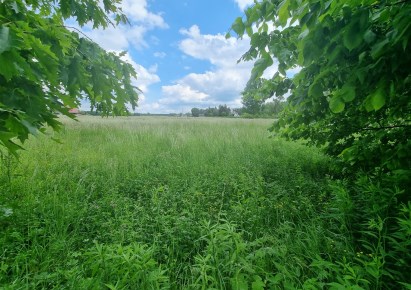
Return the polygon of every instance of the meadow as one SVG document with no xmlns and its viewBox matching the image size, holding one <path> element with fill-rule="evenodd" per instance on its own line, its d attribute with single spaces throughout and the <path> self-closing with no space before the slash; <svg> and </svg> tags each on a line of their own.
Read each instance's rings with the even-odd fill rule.
<svg viewBox="0 0 411 290">
<path fill-rule="evenodd" d="M 2 154 L 0 180 L 0 289 L 283 289 L 337 287 L 349 281 L 361 286 L 361 277 L 350 266 L 349 261 L 358 254 L 352 248 L 345 221 L 344 211 L 350 204 L 333 173 L 333 162 L 318 150 L 272 137 L 267 129 L 274 121 L 264 120 L 201 118 L 141 117 L 107 118 L 80 116 L 78 122 L 64 118 L 65 127 L 61 132 L 30 138 L 18 161 Z M 337 280 L 337 275 L 348 281 Z"/>
</svg>

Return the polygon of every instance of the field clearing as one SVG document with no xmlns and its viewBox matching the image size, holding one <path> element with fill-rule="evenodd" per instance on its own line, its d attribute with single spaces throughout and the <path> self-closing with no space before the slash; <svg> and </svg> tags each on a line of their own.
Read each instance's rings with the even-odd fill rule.
<svg viewBox="0 0 411 290">
<path fill-rule="evenodd" d="M 327 177 L 330 173 L 330 160 L 314 149 L 272 138 L 267 130 L 273 121 L 237 119 L 149 117 L 107 118 L 80 116 L 78 122 L 63 118 L 66 127 L 59 133 L 51 133 L 62 142 L 57 144 L 48 136 L 30 139 L 18 162 L 2 163 L 0 205 L 13 211 L 12 215 L 0 217 L 0 229 L 4 233 L 0 238 L 0 288 L 11 289 L 235 289 L 263 289 L 281 287 L 299 288 L 320 274 L 310 266 L 314 258 L 321 256 L 332 259 L 348 249 L 346 237 L 321 218 L 331 209 Z"/>
</svg>

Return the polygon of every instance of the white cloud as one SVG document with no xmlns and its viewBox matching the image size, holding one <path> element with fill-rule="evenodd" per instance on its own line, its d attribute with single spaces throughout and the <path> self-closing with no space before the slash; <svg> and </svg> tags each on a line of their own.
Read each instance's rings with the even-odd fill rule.
<svg viewBox="0 0 411 290">
<path fill-rule="evenodd" d="M 127 27 L 122 29 L 124 34 L 128 40 L 129 44 L 129 46 L 131 45 L 135 48 L 139 49 L 148 47 L 148 45 L 146 41 L 145 40 L 145 35 L 148 30 L 148 28 L 144 26 L 130 26 L 132 27 Z"/>
<path fill-rule="evenodd" d="M 248 6 L 253 4 L 254 2 L 254 0 L 234 0 L 237 4 L 241 10 L 243 10 Z"/>
<path fill-rule="evenodd" d="M 148 69 L 149 72 L 155 74 L 157 72 L 158 68 L 158 64 L 153 64 L 155 65 L 150 66 Z"/>
<path fill-rule="evenodd" d="M 154 57 L 159 58 L 164 58 L 168 55 L 164 52 L 156 52 L 152 55 L 154 55 Z"/>
<path fill-rule="evenodd" d="M 174 85 L 162 86 L 162 98 L 154 103 L 148 104 L 143 104 L 138 110 L 142 112 L 166 112 L 170 113 L 183 112 L 189 112 L 194 107 L 204 108 L 217 106 L 222 104 L 226 104 L 232 108 L 241 107 L 241 92 L 249 77 L 250 71 L 248 68 L 239 69 L 219 69 L 215 71 L 208 71 L 202 74 L 191 73 L 179 80 Z"/>
<path fill-rule="evenodd" d="M 105 30 L 97 29 L 93 29 L 90 27 L 85 27 L 82 29 L 86 35 L 98 44 L 104 49 L 107 50 L 118 51 L 127 49 L 129 45 L 129 41 L 127 36 L 125 32 L 120 28 L 109 27 Z M 113 41 L 114 38 L 117 41 Z"/>
<path fill-rule="evenodd" d="M 174 85 L 162 86 L 163 98 L 158 101 L 158 109 L 177 112 L 183 109 L 188 111 L 195 106 L 200 107 L 217 106 L 221 104 L 226 104 L 232 108 L 241 106 L 241 92 L 244 88 L 249 78 L 253 64 L 241 62 L 237 65 L 237 61 L 249 47 L 249 39 L 246 37 L 240 40 L 234 38 L 226 39 L 224 35 L 219 34 L 215 35 L 201 34 L 199 27 L 195 25 L 188 29 L 181 29 L 180 32 L 185 38 L 179 43 L 179 48 L 188 56 L 198 59 L 207 61 L 214 65 L 214 69 L 201 73 L 191 73 L 176 81 Z"/>
<path fill-rule="evenodd" d="M 107 50 L 126 50 L 132 47 L 138 49 L 145 48 L 149 46 L 145 38 L 148 31 L 158 28 L 163 29 L 168 28 L 168 25 L 160 14 L 155 14 L 147 10 L 147 0 L 124 0 L 120 6 L 127 17 L 131 24 L 121 24 L 116 27 L 109 26 L 108 28 L 104 29 L 100 28 L 96 29 L 92 29 L 92 25 L 89 24 L 79 29 L 94 41 Z"/>
<path fill-rule="evenodd" d="M 243 66 L 237 69 L 233 68 L 221 68 L 214 71 L 210 71 L 200 74 L 191 73 L 179 81 L 179 83 L 184 84 L 199 91 L 204 92 L 211 96 L 210 99 L 221 104 L 229 102 L 239 97 L 250 75 L 250 69 Z"/>
<path fill-rule="evenodd" d="M 160 14 L 155 14 L 148 11 L 147 6 L 147 0 L 123 0 L 121 6 L 124 12 L 127 16 L 131 22 L 137 22 L 142 23 L 150 28 L 156 28 L 154 27 L 165 28 L 169 28 Z"/>
<path fill-rule="evenodd" d="M 241 93 L 244 89 L 249 78 L 253 67 L 253 62 L 237 62 L 241 57 L 250 47 L 250 39 L 247 37 L 240 39 L 231 38 L 227 39 L 222 34 L 212 35 L 201 33 L 199 26 L 195 25 L 187 29 L 181 29 L 180 32 L 185 38 L 178 44 L 180 49 L 184 54 L 182 60 L 191 57 L 197 59 L 206 61 L 212 64 L 213 68 L 203 73 L 191 73 L 179 79 L 172 85 L 162 86 L 162 93 L 163 97 L 159 100 L 144 108 L 151 109 L 155 112 L 188 112 L 191 108 L 196 107 L 204 108 L 225 104 L 232 108 L 241 107 Z M 277 65 L 275 64 L 266 70 L 263 77 L 270 78 L 277 70 Z"/>
<path fill-rule="evenodd" d="M 200 103 L 209 97 L 209 95 L 205 93 L 196 90 L 187 85 L 181 84 L 177 84 L 170 86 L 163 86 L 162 89 L 163 93 L 167 96 L 167 98 L 161 99 L 159 103 L 166 104 L 170 104 L 182 102 L 185 103 Z"/>
<path fill-rule="evenodd" d="M 93 29 L 90 27 L 83 27 L 82 30 L 87 36 L 100 45 L 103 49 L 113 51 L 124 50 L 128 50 L 131 45 L 135 48 L 139 49 L 143 48 L 148 47 L 148 45 L 144 38 L 148 28 L 141 26 L 126 26 L 122 25 L 117 27 L 109 27 L 105 29 Z"/>
<path fill-rule="evenodd" d="M 215 35 L 202 35 L 198 26 L 194 25 L 188 29 L 181 29 L 180 33 L 188 38 L 182 40 L 179 46 L 184 53 L 190 56 L 198 59 L 207 60 L 219 67 L 236 66 L 237 61 L 249 48 L 249 40 L 246 36 L 243 40 L 240 40 L 233 38 L 226 39 L 224 35 L 219 34 Z"/>
</svg>

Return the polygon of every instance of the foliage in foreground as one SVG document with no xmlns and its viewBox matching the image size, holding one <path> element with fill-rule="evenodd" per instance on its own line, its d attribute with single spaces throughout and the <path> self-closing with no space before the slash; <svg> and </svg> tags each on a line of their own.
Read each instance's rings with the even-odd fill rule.
<svg viewBox="0 0 411 290">
<path fill-rule="evenodd" d="M 239 16 L 231 28 L 241 37 L 247 34 L 251 39 L 251 47 L 241 60 L 257 59 L 253 69 L 250 84 L 258 83 L 264 71 L 278 61 L 278 72 L 268 80 L 264 80 L 259 93 L 280 96 L 289 91 L 288 105 L 273 126 L 273 131 L 290 140 L 305 140 L 322 148 L 331 156 L 340 157 L 342 174 L 350 181 L 342 188 L 348 192 L 352 203 L 352 212 L 350 216 L 351 232 L 359 252 L 374 250 L 373 261 L 358 266 L 376 278 L 368 287 L 379 289 L 409 288 L 411 283 L 411 252 L 409 224 L 409 213 L 411 178 L 411 126 L 410 122 L 411 108 L 410 96 L 411 80 L 411 27 L 410 22 L 411 2 L 393 0 L 383 1 L 367 0 L 357 1 L 293 0 L 275 1 L 261 0 L 245 11 L 245 21 Z M 294 76 L 288 72 L 298 69 Z"/>
<path fill-rule="evenodd" d="M 57 118 L 57 112 L 72 117 L 68 109 L 78 107 L 81 99 L 89 99 L 93 108 L 105 113 L 124 114 L 127 102 L 134 107 L 138 98 L 137 91 L 131 80 L 137 76 L 131 65 L 120 60 L 121 55 L 105 51 L 95 43 L 65 26 L 64 19 L 73 18 L 80 26 L 91 24 L 94 28 L 114 25 L 108 14 L 114 14 L 116 24 L 127 21 L 119 6 L 119 1 L 98 1 L 94 0 L 76 1 L 61 0 L 57 1 L 18 0 L 14 1 L 0 1 L 0 145 L 15 154 L 20 147 L 16 141 L 24 142 L 30 134 L 36 135 L 40 132 L 44 132 L 46 125 L 58 130 L 61 126 Z"/>
<path fill-rule="evenodd" d="M 409 23 L 409 16 L 411 9 L 411 1 L 338 1 L 286 0 L 284 1 L 260 1 L 246 11 L 246 21 L 238 18 L 232 28 L 240 37 L 247 33 L 251 40 L 251 47 L 241 60 L 258 59 L 254 67 L 250 83 L 258 83 L 263 71 L 273 64 L 274 60 L 278 62 L 279 71 L 269 80 L 265 80 L 258 91 L 265 95 L 280 97 L 290 89 L 289 106 L 274 128 L 283 136 L 292 139 L 305 139 L 314 144 L 324 146 L 327 152 L 333 156 L 342 155 L 352 166 L 372 169 L 377 166 L 384 171 L 389 171 L 399 179 L 410 175 L 410 117 L 411 57 L 409 53 L 411 42 L 411 27 Z M 300 68 L 299 72 L 289 78 L 287 71 Z M 253 24 L 257 26 L 256 32 L 252 28 Z M 274 23 L 274 30 L 270 30 L 271 24 Z"/>
</svg>

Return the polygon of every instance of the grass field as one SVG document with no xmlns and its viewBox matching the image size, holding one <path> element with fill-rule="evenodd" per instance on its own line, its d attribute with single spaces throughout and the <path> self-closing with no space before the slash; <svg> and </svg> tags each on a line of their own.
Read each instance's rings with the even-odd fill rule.
<svg viewBox="0 0 411 290">
<path fill-rule="evenodd" d="M 314 149 L 272 138 L 267 130 L 272 120 L 131 117 L 127 118 L 107 118 L 79 116 L 80 122 L 62 119 L 66 125 L 62 132 L 51 136 L 60 140 L 61 144 L 52 141 L 50 136 L 41 136 L 28 142 L 19 162 L 3 157 L 1 176 L 0 219 L 0 289 L 284 289 L 300 288 L 315 289 L 331 279 L 332 273 L 329 263 L 353 252 L 338 219 L 344 218 L 334 212 L 345 204 L 330 192 L 330 160 Z"/>
</svg>

